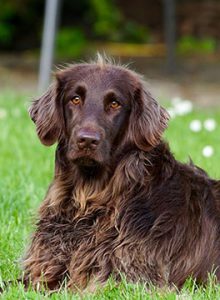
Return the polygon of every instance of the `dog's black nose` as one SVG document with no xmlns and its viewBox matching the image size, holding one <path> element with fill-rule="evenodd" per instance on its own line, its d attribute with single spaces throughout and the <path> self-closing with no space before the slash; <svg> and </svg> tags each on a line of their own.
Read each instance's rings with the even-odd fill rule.
<svg viewBox="0 0 220 300">
<path fill-rule="evenodd" d="M 81 150 L 88 149 L 95 150 L 100 142 L 101 141 L 101 137 L 99 133 L 98 132 L 94 132 L 85 130 L 80 130 L 77 135 L 77 144 L 79 149 Z"/>
</svg>

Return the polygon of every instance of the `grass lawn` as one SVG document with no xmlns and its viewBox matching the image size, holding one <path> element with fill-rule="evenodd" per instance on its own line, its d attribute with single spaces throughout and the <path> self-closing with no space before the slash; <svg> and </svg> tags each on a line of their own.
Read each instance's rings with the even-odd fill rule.
<svg viewBox="0 0 220 300">
<path fill-rule="evenodd" d="M 48 148 L 41 145 L 35 133 L 35 127 L 27 115 L 28 98 L 9 91 L 0 93 L 0 280 L 13 280 L 20 276 L 19 260 L 29 240 L 29 236 L 32 230 L 37 209 L 52 178 L 54 159 L 54 147 Z M 169 128 L 164 137 L 169 141 L 171 148 L 177 159 L 187 162 L 190 156 L 195 163 L 206 169 L 213 178 L 220 178 L 220 111 L 202 111 L 196 110 L 184 116 L 179 116 L 171 120 Z M 220 285 L 215 284 L 211 278 L 209 284 L 205 287 L 197 287 L 189 280 L 180 293 L 166 289 L 157 289 L 153 287 L 147 290 L 141 285 L 132 285 L 123 281 L 118 287 L 110 280 L 105 288 L 101 289 L 95 294 L 73 295 L 64 289 L 59 293 L 51 295 L 46 294 L 42 295 L 32 290 L 25 292 L 21 285 L 13 285 L 0 296 L 1 299 L 92 299 L 199 299 L 220 299 Z M 217 124 L 216 129 L 209 132 L 203 128 L 200 132 L 192 132 L 189 128 L 190 122 L 195 119 L 203 121 L 208 118 L 214 118 Z M 211 145 L 215 151 L 211 157 L 203 157 L 202 150 L 207 145 Z"/>
</svg>

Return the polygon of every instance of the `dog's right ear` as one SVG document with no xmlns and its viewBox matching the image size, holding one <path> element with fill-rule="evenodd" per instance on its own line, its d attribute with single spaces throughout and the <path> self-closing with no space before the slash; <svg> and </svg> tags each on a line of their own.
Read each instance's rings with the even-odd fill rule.
<svg viewBox="0 0 220 300">
<path fill-rule="evenodd" d="M 38 99 L 34 101 L 29 109 L 29 113 L 31 118 L 36 125 L 36 130 L 39 138 L 44 145 L 49 146 L 53 144 L 58 140 L 61 133 L 62 119 L 61 113 L 59 110 L 61 105 L 57 102 L 61 99 L 58 99 L 58 82 L 52 84 L 46 92 Z"/>
</svg>

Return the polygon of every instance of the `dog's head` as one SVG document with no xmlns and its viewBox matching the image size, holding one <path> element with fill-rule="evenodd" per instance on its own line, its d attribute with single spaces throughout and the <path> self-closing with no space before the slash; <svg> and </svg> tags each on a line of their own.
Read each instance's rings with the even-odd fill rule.
<svg viewBox="0 0 220 300">
<path fill-rule="evenodd" d="M 124 67 L 117 66 L 100 60 L 98 62 L 89 64 L 76 64 L 56 74 L 56 80 L 42 97 L 34 101 L 30 109 L 30 116 L 36 125 L 38 135 L 42 143 L 49 146 L 57 141 L 61 144 L 65 146 L 65 159 L 80 166 L 91 167 L 89 166 L 111 164 L 114 156 L 124 145 L 134 147 L 144 151 L 148 151 L 159 143 L 163 132 L 167 126 L 168 118 L 168 114 L 152 97 L 145 87 L 140 76 Z"/>
</svg>

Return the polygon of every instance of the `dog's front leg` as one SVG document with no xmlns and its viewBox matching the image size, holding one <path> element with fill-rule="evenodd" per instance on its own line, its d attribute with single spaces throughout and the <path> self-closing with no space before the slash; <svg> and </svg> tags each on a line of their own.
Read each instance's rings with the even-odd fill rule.
<svg viewBox="0 0 220 300">
<path fill-rule="evenodd" d="M 38 229 L 35 233 L 32 242 L 22 263 L 24 271 L 24 279 L 23 281 L 25 286 L 31 285 L 37 289 L 44 287 L 53 290 L 58 289 L 63 281 L 67 274 L 67 255 L 65 255 L 65 245 L 62 243 L 58 233 L 54 232 L 49 232 L 41 231 Z"/>
</svg>

